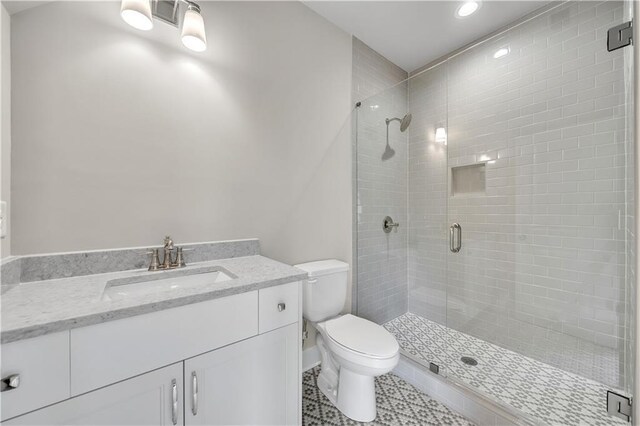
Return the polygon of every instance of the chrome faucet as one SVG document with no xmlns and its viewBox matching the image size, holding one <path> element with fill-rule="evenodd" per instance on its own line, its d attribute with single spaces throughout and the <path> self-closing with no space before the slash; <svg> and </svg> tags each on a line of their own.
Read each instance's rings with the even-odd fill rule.
<svg viewBox="0 0 640 426">
<path fill-rule="evenodd" d="M 164 240 L 164 245 L 163 250 L 164 250 L 162 267 L 163 269 L 167 269 L 171 268 L 173 262 L 172 260 L 173 242 L 170 236 L 166 236 Z"/>
<path fill-rule="evenodd" d="M 175 247 L 176 251 L 176 256 L 174 261 L 172 258 L 172 252 L 174 248 L 174 243 L 170 236 L 166 236 L 163 245 L 163 262 L 159 263 L 159 248 L 152 249 L 151 254 L 151 261 L 148 270 L 153 271 L 171 269 L 185 267 L 186 265 L 183 255 L 183 247 Z"/>
</svg>

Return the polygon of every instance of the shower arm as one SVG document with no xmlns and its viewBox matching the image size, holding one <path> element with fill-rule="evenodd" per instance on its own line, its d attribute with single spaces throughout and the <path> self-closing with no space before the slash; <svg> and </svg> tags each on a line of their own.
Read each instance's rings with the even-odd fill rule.
<svg viewBox="0 0 640 426">
<path fill-rule="evenodd" d="M 388 146 L 389 144 L 389 124 L 393 121 L 397 121 L 401 122 L 401 119 L 399 118 L 387 118 L 385 119 L 386 127 L 386 142 Z"/>
<path fill-rule="evenodd" d="M 389 146 L 389 124 L 390 120 L 388 119 L 386 119 L 386 145 Z"/>
</svg>

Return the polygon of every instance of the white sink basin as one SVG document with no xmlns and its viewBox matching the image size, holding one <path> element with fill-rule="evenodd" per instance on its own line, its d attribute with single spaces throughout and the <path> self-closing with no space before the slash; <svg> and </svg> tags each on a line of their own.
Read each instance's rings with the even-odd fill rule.
<svg viewBox="0 0 640 426">
<path fill-rule="evenodd" d="M 191 269 L 177 269 L 165 271 L 157 271 L 129 277 L 115 279 L 108 281 L 104 289 L 102 297 L 103 300 L 117 300 L 149 294 L 170 291 L 178 291 L 190 287 L 203 286 L 232 280 L 238 277 L 222 267 L 211 266 Z"/>
</svg>

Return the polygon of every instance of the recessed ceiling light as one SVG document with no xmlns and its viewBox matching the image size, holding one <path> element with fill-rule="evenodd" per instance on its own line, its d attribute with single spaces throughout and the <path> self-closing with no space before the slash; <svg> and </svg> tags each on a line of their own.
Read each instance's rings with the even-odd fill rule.
<svg viewBox="0 0 640 426">
<path fill-rule="evenodd" d="M 510 52 L 509 48 L 501 48 L 495 52 L 493 56 L 496 59 L 503 57 L 509 54 Z"/>
<path fill-rule="evenodd" d="M 472 14 L 478 10 L 480 5 L 479 1 L 475 1 L 471 0 L 473 1 L 467 1 L 462 4 L 457 10 L 456 13 L 458 17 L 466 17 Z"/>
</svg>

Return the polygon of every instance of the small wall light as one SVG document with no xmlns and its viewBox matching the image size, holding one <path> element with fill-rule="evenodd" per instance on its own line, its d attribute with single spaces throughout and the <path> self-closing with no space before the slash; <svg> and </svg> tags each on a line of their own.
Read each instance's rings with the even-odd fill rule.
<svg viewBox="0 0 640 426">
<path fill-rule="evenodd" d="M 501 48 L 494 53 L 493 58 L 497 59 L 505 56 L 509 54 L 510 53 L 510 49 L 507 47 L 503 48 Z"/>
<path fill-rule="evenodd" d="M 122 0 L 121 7 L 121 16 L 123 20 L 136 29 L 147 31 L 153 29 L 152 14 L 149 0 Z"/>
<path fill-rule="evenodd" d="M 442 144 L 447 145 L 447 136 L 446 131 L 444 127 L 439 127 L 436 129 L 435 136 L 435 141 Z"/>
<path fill-rule="evenodd" d="M 184 17 L 182 31 L 182 43 L 188 48 L 197 52 L 205 51 L 207 47 L 206 42 L 206 37 L 203 18 L 202 17 L 199 6 L 193 3 L 189 3 Z"/>
</svg>

